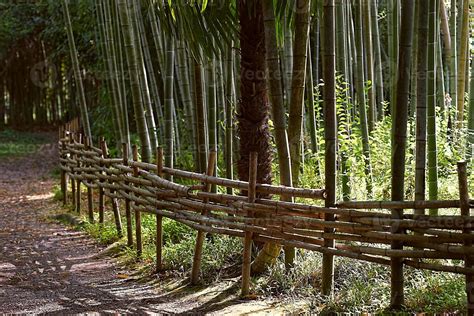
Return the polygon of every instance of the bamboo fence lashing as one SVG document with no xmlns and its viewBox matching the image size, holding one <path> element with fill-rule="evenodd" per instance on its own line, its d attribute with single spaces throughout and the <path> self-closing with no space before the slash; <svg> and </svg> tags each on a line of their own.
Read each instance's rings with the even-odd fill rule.
<svg viewBox="0 0 474 316">
<path fill-rule="evenodd" d="M 156 214 L 156 269 L 159 273 L 163 268 L 162 258 L 163 236 L 163 227 L 162 225 L 163 219 L 162 215 Z M 156 151 L 157 163 L 157 175 L 162 178 L 163 176 L 163 161 L 164 163 L 163 148 L 159 146 Z"/>
<path fill-rule="evenodd" d="M 131 209 L 135 212 L 137 255 L 141 254 L 140 214 L 144 212 L 156 215 L 156 271 L 163 270 L 163 217 L 178 221 L 198 231 L 191 282 L 198 283 L 202 256 L 202 247 L 206 233 L 222 234 L 244 238 L 242 274 L 242 297 L 250 294 L 250 269 L 252 241 L 267 242 L 319 252 L 331 256 L 341 256 L 389 266 L 392 259 L 397 259 L 405 265 L 420 269 L 466 274 L 466 290 L 472 290 L 474 273 L 472 244 L 474 240 L 471 230 L 474 223 L 474 217 L 469 213 L 474 201 L 469 199 L 465 164 L 458 164 L 460 199 L 448 201 L 399 202 L 375 201 L 355 201 L 323 206 L 310 205 L 278 200 L 281 196 L 302 196 L 320 200 L 323 190 L 309 190 L 256 184 L 257 158 L 255 152 L 250 155 L 249 182 L 224 179 L 212 176 L 215 164 L 215 152 L 211 152 L 206 174 L 202 174 L 163 167 L 163 150 L 157 147 L 156 164 L 138 162 L 137 147 L 133 147 L 133 159 L 129 160 L 127 148 L 123 148 L 124 158 L 109 158 L 106 141 L 100 139 L 100 148 L 95 148 L 88 139 L 82 144 L 80 135 L 67 130 L 60 141 L 61 187 L 65 196 L 68 190 L 67 179 L 71 180 L 72 200 L 76 210 L 80 210 L 80 186 L 85 185 L 89 189 L 97 188 L 99 193 L 99 223 L 104 221 L 104 198 L 110 198 L 118 235 L 122 237 L 122 226 L 118 206 L 118 200 L 124 200 L 129 213 L 127 217 L 127 239 L 131 237 L 133 247 L 133 233 L 131 229 Z M 461 215 L 437 216 L 405 214 L 399 218 L 391 218 L 390 209 L 414 209 L 419 208 L 461 208 Z M 208 192 L 212 184 L 247 191 L 248 197 Z M 169 181 L 171 175 L 200 183 L 184 185 Z M 277 195 L 274 199 L 256 199 L 257 191 Z M 453 261 L 437 262 L 438 259 L 464 259 L 464 267 Z M 389 249 L 392 242 L 404 243 L 401 249 Z M 400 228 L 404 233 L 390 231 L 391 225 Z M 334 246 L 327 246 L 326 240 L 335 240 Z M 256 211 L 266 216 L 255 217 Z"/>
<path fill-rule="evenodd" d="M 192 268 L 191 279 L 191 284 L 195 285 L 198 284 L 201 267 L 202 257 L 202 250 L 204 242 L 205 236 L 205 232 L 201 230 L 198 230 L 196 240 L 194 255 Z M 217 157 L 217 153 L 215 150 L 211 150 L 209 153 L 207 169 L 206 170 L 206 175 L 213 175 L 216 163 Z M 209 192 L 212 184 L 208 183 L 203 184 L 203 188 L 205 192 Z M 206 215 L 209 213 L 204 209 L 201 214 Z M 204 203 L 209 203 L 205 198 Z"/>
<path fill-rule="evenodd" d="M 133 235 L 132 222 L 131 209 L 130 200 L 127 198 L 125 198 L 125 210 L 126 214 L 127 232 L 127 246 L 132 248 L 133 244 Z M 123 143 L 122 145 L 123 161 L 123 165 L 127 167 L 128 166 L 129 148 L 126 143 Z M 126 180 L 124 183 L 125 187 L 129 184 Z M 125 173 L 125 178 L 127 175 L 127 173 Z M 128 194 L 128 191 L 125 192 Z"/>
<path fill-rule="evenodd" d="M 250 293 L 250 284 L 251 262 L 252 239 L 253 233 L 250 231 L 245 231 L 244 244 L 243 256 L 242 273 L 242 283 L 241 296 L 244 297 L 248 296 Z M 257 165 L 258 161 L 258 156 L 257 152 L 251 152 L 249 160 L 249 175 L 248 192 L 247 190 L 248 198 L 248 202 L 251 203 L 255 202 L 256 196 Z M 247 213 L 247 217 L 252 218 L 254 214 L 250 209 Z"/>
</svg>

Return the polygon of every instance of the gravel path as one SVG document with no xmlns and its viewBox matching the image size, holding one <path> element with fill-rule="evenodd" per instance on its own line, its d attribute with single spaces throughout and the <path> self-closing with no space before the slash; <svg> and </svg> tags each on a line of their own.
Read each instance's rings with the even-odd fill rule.
<svg viewBox="0 0 474 316">
<path fill-rule="evenodd" d="M 114 314 L 119 313 L 144 313 L 164 311 L 151 308 L 152 303 L 158 304 L 162 301 L 149 286 L 136 284 L 116 277 L 121 273 L 109 259 L 97 255 L 102 249 L 81 232 L 70 230 L 61 225 L 45 221 L 47 214 L 57 205 L 52 198 L 51 189 L 56 180 L 51 179 L 50 173 L 57 164 L 57 148 L 53 145 L 42 145 L 36 153 L 21 158 L 0 160 L 0 313 L 42 314 L 71 314 L 97 312 Z"/>
</svg>

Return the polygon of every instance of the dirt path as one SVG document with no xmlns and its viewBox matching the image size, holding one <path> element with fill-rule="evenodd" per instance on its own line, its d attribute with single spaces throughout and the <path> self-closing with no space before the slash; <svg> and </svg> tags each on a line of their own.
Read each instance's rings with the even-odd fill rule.
<svg viewBox="0 0 474 316">
<path fill-rule="evenodd" d="M 8 313 L 35 314 L 42 313 L 63 315 L 100 312 L 102 314 L 190 314 L 216 313 L 221 314 L 267 314 L 284 313 L 285 308 L 277 307 L 275 302 L 267 301 L 242 302 L 237 299 L 234 294 L 238 291 L 238 280 L 229 280 L 210 287 L 202 288 L 190 288 L 184 283 L 176 284 L 165 291 L 157 290 L 157 280 L 145 283 L 118 277 L 128 271 L 122 271 L 113 263 L 112 259 L 100 254 L 102 248 L 84 234 L 45 220 L 50 210 L 60 207 L 53 200 L 51 189 L 57 180 L 51 179 L 51 171 L 57 164 L 57 149 L 53 144 L 40 147 L 38 152 L 21 158 L 0 160 L 0 313 Z"/>
</svg>

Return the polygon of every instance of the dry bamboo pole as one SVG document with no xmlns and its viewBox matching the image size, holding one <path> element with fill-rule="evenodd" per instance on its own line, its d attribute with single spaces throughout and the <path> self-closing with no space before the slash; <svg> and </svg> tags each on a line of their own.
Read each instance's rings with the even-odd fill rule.
<svg viewBox="0 0 474 316">
<path fill-rule="evenodd" d="M 248 190 L 249 184 L 248 182 L 227 179 L 204 175 L 198 173 L 174 169 L 164 167 L 163 169 L 166 174 L 189 179 L 196 180 L 220 186 L 243 190 Z M 265 184 L 257 184 L 256 191 L 260 193 L 282 195 L 305 198 L 318 199 L 325 199 L 325 189 L 310 189 L 276 186 Z"/>
<path fill-rule="evenodd" d="M 76 182 L 74 178 L 75 173 L 74 172 L 74 168 L 72 164 L 71 165 L 71 188 L 72 204 L 74 209 L 75 209 L 76 201 L 76 196 L 75 198 L 76 192 Z M 73 133 L 69 133 L 69 144 L 71 144 L 74 142 Z M 74 155 L 71 155 L 70 159 L 74 162 L 73 157 L 74 159 Z M 66 150 L 68 150 L 68 145 L 69 147 L 68 143 L 66 146 Z"/>
<path fill-rule="evenodd" d="M 433 264 L 427 263 L 417 260 L 404 260 L 404 264 L 411 267 L 419 269 L 432 270 L 432 271 L 447 272 L 459 274 L 465 274 L 474 273 L 474 268 L 468 268 L 457 266 L 450 266 L 437 264 Z"/>
<path fill-rule="evenodd" d="M 104 223 L 104 213 L 105 205 L 104 194 L 103 181 L 105 180 L 99 180 L 99 200 L 98 204 L 99 218 L 99 223 L 102 224 Z M 104 137 L 100 137 L 99 143 L 100 147 L 100 148 L 104 148 L 104 146 L 105 142 Z M 98 167 L 102 168 L 103 164 L 100 162 Z M 102 153 L 101 158 L 105 158 L 102 150 Z"/>
<path fill-rule="evenodd" d="M 162 215 L 156 213 L 156 272 L 163 270 L 162 259 L 163 236 L 163 229 L 162 225 L 163 219 Z M 159 146 L 156 150 L 157 163 L 157 174 L 159 177 L 163 177 L 163 148 Z"/>
<path fill-rule="evenodd" d="M 470 216 L 469 198 L 467 176 L 467 164 L 464 160 L 463 162 L 458 162 L 457 166 L 458 172 L 459 192 L 461 207 L 461 216 Z M 474 315 L 474 273 L 466 274 L 466 285 L 467 305 L 468 315 Z M 472 268 L 474 264 L 474 256 L 465 256 L 465 268 Z M 463 234 L 471 234 L 471 226 L 463 228 Z M 465 244 L 466 247 L 472 247 L 472 241 L 466 241 Z"/>
<path fill-rule="evenodd" d="M 111 198 L 112 210 L 114 215 L 114 219 L 118 236 L 122 238 L 122 226 L 120 214 L 118 207 L 118 202 L 116 198 L 112 197 Z M 104 158 L 108 158 L 109 154 L 107 144 L 105 139 L 101 145 L 102 149 L 102 154 Z M 111 197 L 114 193 L 113 189 L 112 191 L 111 189 L 109 194 Z"/>
<path fill-rule="evenodd" d="M 191 284 L 196 285 L 199 281 L 199 276 L 201 268 L 202 256 L 202 250 L 206 233 L 202 230 L 198 230 L 197 234 L 194 254 L 192 270 L 191 277 Z M 205 174 L 212 176 L 214 173 L 215 165 L 216 167 L 217 154 L 216 150 L 211 150 L 209 153 L 207 169 Z M 204 191 L 209 192 L 211 188 L 211 183 L 205 183 Z M 200 214 L 207 215 L 207 211 L 204 211 Z M 209 202 L 205 198 L 204 203 Z"/>
<path fill-rule="evenodd" d="M 137 257 L 141 257 L 143 249 L 142 242 L 142 237 L 141 218 L 141 214 L 139 210 L 135 209 L 135 223 L 136 241 Z M 132 147 L 132 153 L 133 159 L 134 161 L 138 161 L 138 147 L 134 144 Z M 133 167 L 133 175 L 138 178 L 139 172 L 138 167 Z"/>
<path fill-rule="evenodd" d="M 61 169 L 61 189 L 63 196 L 63 205 L 66 206 L 68 202 L 68 194 L 67 189 L 68 185 L 67 184 L 68 182 L 67 177 L 67 173 L 65 170 Z M 60 143 L 61 153 L 60 157 L 63 158 L 65 158 L 66 157 L 64 151 L 65 153 L 65 140 L 61 138 Z M 66 135 L 64 132 L 64 139 Z"/>
<path fill-rule="evenodd" d="M 131 209 L 130 200 L 126 198 L 125 201 L 126 220 L 127 224 L 127 244 L 128 248 L 133 246 L 133 235 L 132 222 Z M 128 165 L 129 149 L 126 143 L 122 143 L 123 165 L 128 169 Z M 129 184 L 126 180 L 125 183 L 126 187 Z M 131 170 L 127 170 L 126 172 L 128 172 L 133 171 Z M 125 175 L 125 177 L 127 177 L 127 173 Z"/>
<path fill-rule="evenodd" d="M 250 293 L 250 284 L 251 262 L 252 238 L 253 233 L 249 231 L 245 231 L 244 244 L 243 256 L 242 275 L 242 282 L 241 297 L 247 297 Z M 256 198 L 256 190 L 257 168 L 258 156 L 257 152 L 250 152 L 249 161 L 249 172 L 248 193 L 248 203 L 254 203 Z M 247 215 L 249 218 L 253 218 L 253 211 L 248 210 Z"/>
<path fill-rule="evenodd" d="M 79 215 L 81 212 L 81 182 L 78 178 L 78 180 L 76 180 L 76 201 L 75 208 L 76 206 L 76 211 Z M 81 143 L 82 143 L 82 134 L 78 134 L 78 142 Z M 77 167 L 80 168 L 81 168 L 80 160 L 78 158 L 77 163 Z M 78 175 L 80 176 L 81 174 L 79 171 Z"/>
<path fill-rule="evenodd" d="M 91 186 L 87 186 L 87 192 L 88 210 L 89 222 L 92 223 L 94 223 L 94 218 L 93 199 L 93 190 Z M 84 138 L 85 142 L 86 149 L 89 149 L 91 145 L 91 141 L 93 141 L 88 137 L 87 136 Z"/>
</svg>

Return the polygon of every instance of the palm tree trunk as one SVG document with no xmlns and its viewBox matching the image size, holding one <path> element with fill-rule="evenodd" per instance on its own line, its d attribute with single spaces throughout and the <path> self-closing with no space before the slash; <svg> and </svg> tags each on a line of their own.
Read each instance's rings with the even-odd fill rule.
<svg viewBox="0 0 474 316">
<path fill-rule="evenodd" d="M 271 169 L 272 154 L 271 156 L 270 134 L 268 122 L 269 118 L 269 104 L 267 94 L 266 76 L 265 58 L 265 34 L 262 1 L 258 0 L 240 0 L 239 5 L 240 29 L 240 49 L 241 53 L 240 72 L 240 100 L 238 114 L 238 121 L 240 141 L 240 158 L 237 164 L 239 179 L 245 181 L 249 180 L 249 171 L 250 153 L 255 151 L 258 155 L 258 167 L 256 181 L 262 184 L 272 182 Z M 256 260 L 253 265 L 256 272 L 259 263 L 269 261 L 262 258 L 262 260 Z M 265 253 L 267 247 L 280 249 L 271 244 L 267 244 L 260 253 Z M 276 257 L 272 253 L 271 257 Z"/>
<path fill-rule="evenodd" d="M 303 103 L 305 80 L 307 55 L 306 57 L 309 34 L 309 22 L 310 0 L 297 0 L 296 4 L 298 9 L 295 15 L 295 42 L 293 54 L 293 70 L 291 88 L 291 95 L 289 111 L 288 128 L 288 136 L 292 168 L 293 185 L 297 186 L 300 171 L 301 157 L 301 139 L 302 133 Z"/>
<path fill-rule="evenodd" d="M 70 53 L 74 74 L 77 91 L 79 95 L 79 101 L 82 127 L 83 127 L 85 135 L 90 139 L 92 139 L 91 130 L 90 126 L 86 100 L 85 95 L 79 63 L 77 51 L 72 27 L 71 20 L 68 7 L 68 0 L 63 0 L 63 5 L 64 15 L 66 23 L 66 27 Z"/>
</svg>

